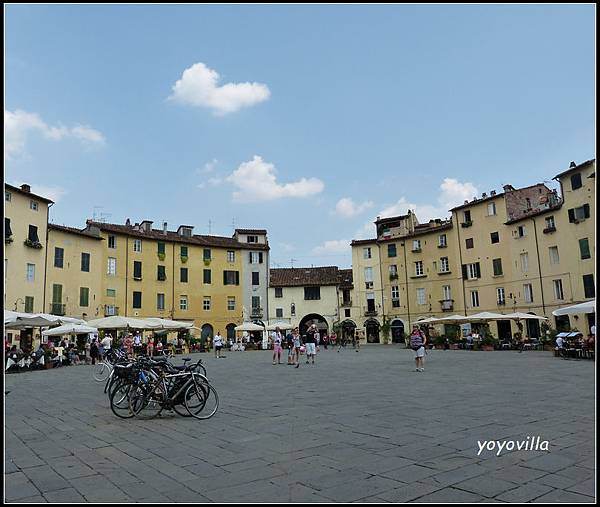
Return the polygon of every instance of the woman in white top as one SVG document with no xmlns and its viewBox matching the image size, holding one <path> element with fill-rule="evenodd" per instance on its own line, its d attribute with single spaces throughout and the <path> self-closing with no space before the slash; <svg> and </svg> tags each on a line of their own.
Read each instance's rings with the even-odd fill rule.
<svg viewBox="0 0 600 507">
<path fill-rule="evenodd" d="M 220 352 L 223 346 L 223 339 L 221 335 L 219 330 L 213 339 L 213 343 L 215 350 L 215 355 L 216 359 L 221 357 Z"/>
<path fill-rule="evenodd" d="M 278 364 L 281 364 L 281 357 L 282 349 L 283 335 L 279 327 L 276 327 L 276 329 L 272 336 L 273 346 L 273 365 Z M 277 355 L 277 364 L 275 360 L 275 359 Z"/>
</svg>

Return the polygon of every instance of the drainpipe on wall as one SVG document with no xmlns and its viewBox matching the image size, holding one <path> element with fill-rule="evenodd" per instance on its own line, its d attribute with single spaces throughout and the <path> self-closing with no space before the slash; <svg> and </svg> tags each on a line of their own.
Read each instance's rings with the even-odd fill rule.
<svg viewBox="0 0 600 507">
<path fill-rule="evenodd" d="M 128 310 L 128 255 L 129 249 L 128 245 L 129 240 L 129 236 L 127 234 L 126 239 L 126 259 L 125 280 L 125 316 L 127 316 Z"/>
<path fill-rule="evenodd" d="M 49 213 L 50 207 L 55 203 L 49 203 L 47 209 L 46 239 L 45 243 L 46 247 L 44 266 L 44 272 L 43 295 L 43 302 L 42 313 L 45 313 L 46 295 L 47 271 L 48 244 L 49 236 L 49 229 L 48 225 L 49 219 Z M 41 327 L 40 329 L 40 341 L 41 339 Z"/>
<path fill-rule="evenodd" d="M 411 324 L 412 319 L 411 317 L 410 306 L 409 285 L 409 281 L 407 267 L 406 248 L 406 244 L 407 240 L 405 239 L 402 244 L 404 256 L 404 265 L 406 285 L 406 299 L 407 303 L 408 321 L 408 325 L 405 334 L 410 334 Z"/>
<path fill-rule="evenodd" d="M 461 279 L 463 298 L 463 305 L 464 315 L 467 315 L 466 295 L 465 280 L 463 274 L 462 268 L 463 264 L 462 257 L 462 246 L 460 236 L 460 228 L 458 220 L 458 213 L 456 213 L 456 226 L 458 241 L 459 260 L 461 267 Z"/>
<path fill-rule="evenodd" d="M 535 218 L 531 218 L 533 224 L 535 239 L 536 249 L 538 265 L 538 269 L 540 285 L 542 302 L 542 307 L 544 316 L 546 312 L 545 307 L 545 302 L 543 284 L 541 269 L 540 255 L 539 250 L 537 230 Z"/>
</svg>

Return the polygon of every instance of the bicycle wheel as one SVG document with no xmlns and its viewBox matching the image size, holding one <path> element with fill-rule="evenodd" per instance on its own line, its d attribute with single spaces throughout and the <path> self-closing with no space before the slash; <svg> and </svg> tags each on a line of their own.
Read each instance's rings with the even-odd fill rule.
<svg viewBox="0 0 600 507">
<path fill-rule="evenodd" d="M 198 419 L 207 419 L 211 417 L 217 412 L 219 401 L 217 392 L 213 386 L 204 381 L 191 385 L 187 390 L 184 398 L 186 407 L 192 416 Z"/>
<path fill-rule="evenodd" d="M 110 408 L 115 415 L 121 418 L 130 418 L 134 416 L 133 412 L 130 408 L 130 394 L 135 389 L 135 385 L 130 383 L 120 383 L 112 392 L 110 398 Z"/>
<path fill-rule="evenodd" d="M 166 399 L 166 394 L 162 383 L 150 384 L 149 386 L 145 384 L 137 385 L 134 390 L 130 393 L 129 400 L 129 406 L 135 416 L 144 419 L 150 419 L 156 417 L 162 410 L 163 404 Z"/>
<path fill-rule="evenodd" d="M 102 362 L 96 366 L 94 370 L 93 377 L 95 381 L 100 382 L 105 382 L 111 374 L 112 368 L 108 363 Z"/>
<path fill-rule="evenodd" d="M 105 384 L 104 391 L 106 394 L 107 392 L 110 397 L 110 392 L 116 380 L 118 380 L 116 376 L 115 378 L 114 372 L 114 368 L 113 368 L 108 377 Z"/>
</svg>

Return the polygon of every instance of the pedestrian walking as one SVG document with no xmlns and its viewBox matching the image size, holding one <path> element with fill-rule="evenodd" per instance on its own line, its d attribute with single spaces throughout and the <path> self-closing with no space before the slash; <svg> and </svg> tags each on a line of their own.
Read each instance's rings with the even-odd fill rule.
<svg viewBox="0 0 600 507">
<path fill-rule="evenodd" d="M 273 346 L 273 365 L 278 364 L 281 364 L 281 360 L 282 344 L 284 338 L 282 333 L 279 327 L 276 327 L 275 332 L 271 335 Z M 275 360 L 275 359 L 277 355 L 277 364 Z"/>
<path fill-rule="evenodd" d="M 410 336 L 410 345 L 415 353 L 416 369 L 417 372 L 424 372 L 424 357 L 425 353 L 426 337 L 419 328 L 415 325 L 412 332 Z"/>
<path fill-rule="evenodd" d="M 326 332 L 323 337 L 323 341 L 324 349 L 327 350 L 329 341 L 330 339 Z"/>
<path fill-rule="evenodd" d="M 360 337 L 355 331 L 353 335 L 353 345 L 355 349 L 355 352 L 359 352 L 360 348 Z"/>
<path fill-rule="evenodd" d="M 132 336 L 129 332 L 125 337 L 124 339 L 124 343 L 125 351 L 127 352 L 128 356 L 132 356 L 133 354 L 133 341 Z"/>
<path fill-rule="evenodd" d="M 112 347 L 112 345 L 113 339 L 111 334 L 107 334 L 102 340 L 101 342 L 103 351 L 103 358 L 107 354 L 108 354 Z"/>
<path fill-rule="evenodd" d="M 86 340 L 84 347 L 85 353 L 85 362 L 86 364 L 90 364 L 91 360 L 91 356 L 90 351 L 91 353 L 91 345 L 89 340 Z"/>
<path fill-rule="evenodd" d="M 133 339 L 133 350 L 136 357 L 141 353 L 142 347 L 142 338 L 139 331 L 137 331 Z"/>
<path fill-rule="evenodd" d="M 95 340 L 91 343 L 90 348 L 91 365 L 95 365 L 96 363 L 97 358 L 99 361 L 100 357 L 100 352 L 97 340 Z"/>
<path fill-rule="evenodd" d="M 289 365 L 293 365 L 294 363 L 294 357 L 295 353 L 294 344 L 294 337 L 293 332 L 291 329 L 290 331 L 286 336 L 286 344 L 288 352 L 287 363 Z"/>
<path fill-rule="evenodd" d="M 299 333 L 299 327 L 295 327 L 292 333 L 293 353 L 292 365 L 295 363 L 295 367 L 298 368 L 300 364 L 300 349 L 302 345 L 301 337 Z"/>
<path fill-rule="evenodd" d="M 147 348 L 147 354 L 149 357 L 153 357 L 154 353 L 154 338 L 151 334 L 148 339 Z"/>
<path fill-rule="evenodd" d="M 313 365 L 315 361 L 316 351 L 316 343 L 318 335 L 318 332 L 315 324 L 312 324 L 310 328 L 308 329 L 305 340 L 306 352 L 307 358 L 306 363 L 308 364 L 311 359 Z"/>
<path fill-rule="evenodd" d="M 215 350 L 215 358 L 221 358 L 221 350 L 223 346 L 223 339 L 221 335 L 220 336 L 220 331 L 217 331 L 217 333 L 213 339 L 213 343 Z"/>
</svg>

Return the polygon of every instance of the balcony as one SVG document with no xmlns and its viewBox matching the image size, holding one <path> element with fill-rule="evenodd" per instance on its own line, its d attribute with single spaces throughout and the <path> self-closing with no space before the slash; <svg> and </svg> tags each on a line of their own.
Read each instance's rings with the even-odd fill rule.
<svg viewBox="0 0 600 507">
<path fill-rule="evenodd" d="M 546 234 L 552 233 L 556 231 L 556 227 L 554 226 L 550 226 L 552 227 L 548 227 L 544 229 L 543 228 L 543 233 Z"/>
<path fill-rule="evenodd" d="M 411 252 L 416 253 L 418 253 L 422 251 L 421 247 L 416 247 L 418 248 L 413 247 L 411 250 Z"/>
<path fill-rule="evenodd" d="M 378 314 L 377 310 L 365 310 L 364 315 L 367 316 L 376 316 Z"/>
<path fill-rule="evenodd" d="M 12 234 L 8 234 L 6 235 L 5 236 L 5 244 L 8 244 L 13 242 L 13 239 Z"/>
<path fill-rule="evenodd" d="M 449 300 L 440 300 L 441 306 L 442 311 L 452 311 L 453 309 L 453 301 L 455 301 L 451 299 Z"/>
<path fill-rule="evenodd" d="M 447 244 L 438 244 L 437 247 L 440 248 L 447 248 Z"/>
<path fill-rule="evenodd" d="M 504 300 L 498 300 L 497 303 L 498 306 L 501 306 L 506 305 L 506 301 Z"/>
<path fill-rule="evenodd" d="M 352 300 L 350 299 L 346 300 L 342 300 L 340 304 L 340 306 L 348 306 L 348 307 L 352 306 Z"/>
<path fill-rule="evenodd" d="M 461 227 L 466 228 L 472 226 L 473 221 L 466 221 L 461 223 Z"/>
<path fill-rule="evenodd" d="M 58 303 L 50 303 L 50 313 L 54 315 L 64 316 L 66 313 L 66 304 Z"/>
<path fill-rule="evenodd" d="M 40 240 L 32 240 L 28 238 L 24 241 L 24 245 L 29 247 L 37 249 L 40 249 L 44 246 L 38 241 Z"/>
<path fill-rule="evenodd" d="M 254 319 L 262 319 L 263 317 L 263 308 L 261 307 L 253 307 L 251 310 L 251 318 Z"/>
</svg>

